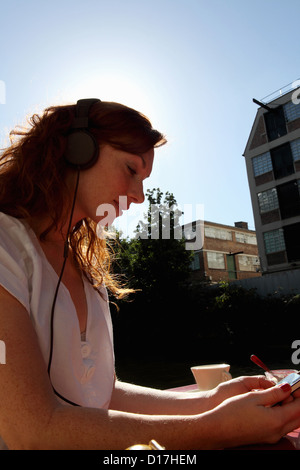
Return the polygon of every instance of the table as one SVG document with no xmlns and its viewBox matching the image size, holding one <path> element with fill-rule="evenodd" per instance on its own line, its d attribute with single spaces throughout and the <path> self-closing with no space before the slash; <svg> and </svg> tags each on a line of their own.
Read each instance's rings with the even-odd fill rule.
<svg viewBox="0 0 300 470">
<path fill-rule="evenodd" d="M 300 450 L 300 428 L 299 428 L 289 433 L 278 442 L 275 444 L 269 444 L 255 445 L 243 446 L 227 449 L 224 450 Z M 190 385 L 169 389 L 169 391 L 177 391 L 192 392 L 198 390 L 197 384 L 190 384 Z"/>
</svg>

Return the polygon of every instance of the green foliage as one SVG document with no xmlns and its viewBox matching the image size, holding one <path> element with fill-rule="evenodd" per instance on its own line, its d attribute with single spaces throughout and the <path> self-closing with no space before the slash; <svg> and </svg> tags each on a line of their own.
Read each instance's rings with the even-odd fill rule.
<svg viewBox="0 0 300 470">
<path fill-rule="evenodd" d="M 176 208 L 177 204 L 173 194 L 167 192 L 164 198 L 161 189 L 147 190 L 146 195 L 149 203 L 148 211 L 145 215 L 145 220 L 140 222 L 136 230 L 136 238 L 131 240 L 119 240 L 117 259 L 115 266 L 115 271 L 120 272 L 126 276 L 131 287 L 142 290 L 144 301 L 148 302 L 154 297 L 161 299 L 169 296 L 171 291 L 178 289 L 181 284 L 186 281 L 190 273 L 191 253 L 185 249 L 185 240 L 176 238 L 176 231 L 179 226 L 179 212 Z"/>
<path fill-rule="evenodd" d="M 159 188 L 147 191 L 148 210 L 144 218 L 137 227 L 135 239 L 125 239 L 119 238 L 115 247 L 116 257 L 114 264 L 114 271 L 125 276 L 129 287 L 136 289 L 136 293 L 131 296 L 131 302 L 125 301 L 118 301 L 119 312 L 113 312 L 114 329 L 116 350 L 122 357 L 126 354 L 133 355 L 137 351 L 142 354 L 152 350 L 154 355 L 165 354 L 169 351 L 174 351 L 175 344 L 183 344 L 190 328 L 190 323 L 181 320 L 185 314 L 187 281 L 190 275 L 192 254 L 185 246 L 185 240 L 179 236 L 179 213 L 174 195 L 168 192 L 164 195 Z"/>
</svg>

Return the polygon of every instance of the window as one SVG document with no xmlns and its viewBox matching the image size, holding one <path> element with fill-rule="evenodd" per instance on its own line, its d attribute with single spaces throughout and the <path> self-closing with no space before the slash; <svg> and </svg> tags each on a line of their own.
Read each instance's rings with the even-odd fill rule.
<svg viewBox="0 0 300 470">
<path fill-rule="evenodd" d="M 269 264 L 281 264 L 287 262 L 294 262 L 300 260 L 300 223 L 298 223 L 285 226 L 284 228 L 264 233 L 264 238 L 266 253 L 269 260 Z M 285 251 L 287 257 L 283 256 L 279 257 L 279 253 Z M 278 252 L 275 256 L 271 253 L 275 253 Z"/>
<path fill-rule="evenodd" d="M 214 227 L 205 227 L 204 232 L 205 230 L 205 236 L 207 237 L 220 239 L 225 240 L 232 240 L 232 233 L 231 231 L 218 228 Z"/>
<path fill-rule="evenodd" d="M 282 185 L 277 186 L 277 191 L 278 197 L 281 216 L 284 219 L 296 216 L 300 214 L 300 201 L 299 184 L 299 180 L 294 180 Z"/>
<path fill-rule="evenodd" d="M 290 142 L 292 152 L 293 160 L 295 161 L 299 161 L 300 159 L 300 139 L 296 139 L 296 140 Z"/>
<path fill-rule="evenodd" d="M 225 269 L 224 253 L 212 252 L 207 252 L 207 257 L 208 267 L 212 269 Z"/>
<path fill-rule="evenodd" d="M 283 229 L 279 229 L 267 232 L 266 232 L 262 235 L 264 235 L 264 239 L 265 247 L 266 254 L 273 253 L 286 250 L 285 249 L 285 243 L 284 238 Z"/>
<path fill-rule="evenodd" d="M 245 255 L 238 255 L 238 259 L 239 267 L 240 271 L 246 271 L 257 272 L 259 268 L 259 261 L 257 256 Z"/>
<path fill-rule="evenodd" d="M 272 171 L 273 167 L 272 168 L 272 163 L 271 156 L 269 152 L 264 153 L 264 154 L 257 156 L 252 159 L 252 162 L 254 174 L 255 177 L 268 172 Z"/>
<path fill-rule="evenodd" d="M 284 108 L 284 113 L 286 121 L 289 122 L 297 119 L 300 118 L 300 106 L 291 101 L 287 103 L 286 103 L 283 108 Z"/>
<path fill-rule="evenodd" d="M 193 271 L 201 269 L 200 268 L 200 263 L 199 252 L 194 252 L 194 256 L 191 263 L 191 268 Z"/>
<path fill-rule="evenodd" d="M 257 243 L 256 235 L 252 234 L 245 233 L 239 232 L 237 232 L 235 233 L 236 241 L 240 243 L 244 243 L 249 244 L 256 245 Z"/>
<path fill-rule="evenodd" d="M 226 260 L 227 266 L 228 278 L 229 280 L 233 280 L 237 279 L 237 272 L 236 267 L 235 256 L 230 254 L 226 254 Z"/>
<path fill-rule="evenodd" d="M 294 173 L 294 166 L 292 154 L 290 145 L 288 143 L 281 146 L 275 148 L 270 151 L 271 155 L 272 163 L 275 179 L 279 179 Z"/>
<path fill-rule="evenodd" d="M 300 260 L 300 223 L 297 223 L 284 227 L 284 233 L 287 255 L 289 263 L 290 262 L 292 262 Z"/>
<path fill-rule="evenodd" d="M 267 133 L 269 141 L 274 140 L 284 135 L 286 135 L 287 131 L 286 126 L 286 121 L 284 113 L 283 108 L 280 106 L 271 111 L 264 114 L 266 126 Z"/>
<path fill-rule="evenodd" d="M 260 211 L 260 213 L 264 213 L 278 208 L 279 206 L 276 188 L 272 188 L 272 189 L 259 193 L 258 194 L 258 199 Z"/>
</svg>

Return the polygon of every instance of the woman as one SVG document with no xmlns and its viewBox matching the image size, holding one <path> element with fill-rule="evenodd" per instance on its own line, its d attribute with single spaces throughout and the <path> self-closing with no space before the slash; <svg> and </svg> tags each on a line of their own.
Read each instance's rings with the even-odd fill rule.
<svg viewBox="0 0 300 470">
<path fill-rule="evenodd" d="M 118 216 L 133 203 L 144 202 L 143 180 L 151 174 L 155 148 L 165 143 L 163 135 L 153 129 L 148 119 L 139 113 L 122 105 L 91 100 L 84 100 L 75 105 L 48 108 L 41 117 L 33 116 L 30 129 L 13 132 L 15 140 L 2 156 L 0 178 L 0 336 L 6 347 L 6 364 L 0 366 L 0 432 L 4 447 L 11 449 L 124 449 L 139 442 L 146 443 L 154 438 L 167 449 L 211 449 L 257 442 L 274 442 L 287 432 L 300 426 L 300 399 L 290 397 L 290 386 L 274 387 L 263 377 L 240 378 L 220 385 L 212 391 L 188 394 L 154 390 L 122 383 L 115 378 L 112 333 L 106 289 L 120 298 L 128 292 L 118 284 L 109 271 L 110 254 L 105 240 L 97 236 L 97 226 L 105 225 L 107 212 Z M 270 406 L 284 400 L 284 405 L 277 407 Z"/>
</svg>

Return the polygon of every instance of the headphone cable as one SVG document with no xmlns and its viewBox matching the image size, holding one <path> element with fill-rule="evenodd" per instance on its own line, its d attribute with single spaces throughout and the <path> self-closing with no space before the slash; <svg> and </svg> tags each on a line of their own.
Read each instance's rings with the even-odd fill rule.
<svg viewBox="0 0 300 470">
<path fill-rule="evenodd" d="M 60 273 L 55 292 L 52 304 L 50 322 L 50 348 L 48 364 L 48 375 L 51 381 L 50 373 L 52 361 L 53 353 L 54 324 L 54 319 L 55 307 L 59 289 L 62 279 L 65 267 L 69 252 L 69 237 L 71 229 L 71 225 L 74 211 L 79 182 L 80 171 L 80 167 L 78 165 L 77 170 L 77 176 L 72 205 L 69 221 L 66 237 L 64 244 L 63 262 Z M 70 404 L 74 406 L 81 406 L 65 398 L 56 391 L 52 384 L 53 390 L 55 394 L 63 400 Z"/>
</svg>

